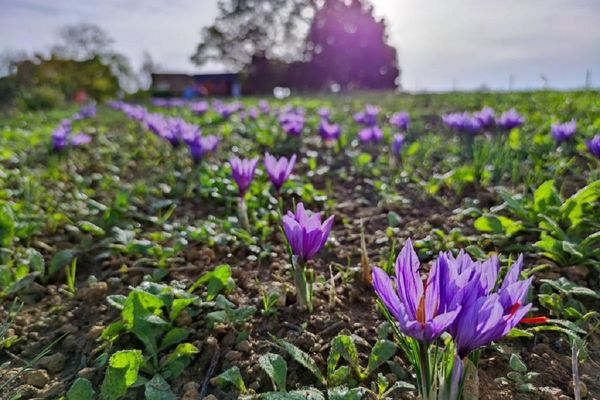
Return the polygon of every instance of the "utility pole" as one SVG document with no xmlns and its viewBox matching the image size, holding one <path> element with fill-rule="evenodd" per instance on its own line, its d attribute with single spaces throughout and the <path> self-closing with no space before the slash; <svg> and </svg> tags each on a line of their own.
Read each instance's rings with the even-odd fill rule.
<svg viewBox="0 0 600 400">
<path fill-rule="evenodd" d="M 512 91 L 514 87 L 514 82 L 515 78 L 514 74 L 510 73 L 512 74 L 509 75 L 508 86 L 509 91 Z"/>
<path fill-rule="evenodd" d="M 590 88 L 591 90 L 591 79 L 592 81 L 591 70 L 589 69 L 586 70 L 585 83 L 585 88 L 589 90 Z"/>
</svg>

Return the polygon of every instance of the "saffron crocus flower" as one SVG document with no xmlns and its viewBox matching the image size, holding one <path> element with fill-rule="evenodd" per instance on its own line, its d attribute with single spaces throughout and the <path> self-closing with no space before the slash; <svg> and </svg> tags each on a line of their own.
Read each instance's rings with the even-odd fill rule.
<svg viewBox="0 0 600 400">
<path fill-rule="evenodd" d="M 505 336 L 519 323 L 531 308 L 531 304 L 525 304 L 527 293 L 533 277 L 520 282 L 519 277 L 522 265 L 522 256 L 518 261 L 512 266 L 497 293 L 493 293 L 486 296 L 479 297 L 469 305 L 464 307 L 455 321 L 456 328 L 453 336 L 459 357 L 463 358 L 473 351 Z"/>
<path fill-rule="evenodd" d="M 310 213 L 305 210 L 303 203 L 298 203 L 294 214 L 290 211 L 283 217 L 282 221 L 284 233 L 290 246 L 292 253 L 292 264 L 294 268 L 294 281 L 296 286 L 297 296 L 297 301 L 300 306 L 305 306 L 312 312 L 312 282 L 308 281 L 305 271 L 305 262 L 313 257 L 325 244 L 329 236 L 335 216 L 331 216 L 322 223 L 320 213 Z"/>
<path fill-rule="evenodd" d="M 232 157 L 229 161 L 232 171 L 232 176 L 238 187 L 240 197 L 243 198 L 252 181 L 254 177 L 256 168 L 258 161 L 258 157 L 251 159 L 241 159 L 237 157 Z"/>
<path fill-rule="evenodd" d="M 474 113 L 475 120 L 476 119 L 477 119 L 481 127 L 488 129 L 492 127 L 495 123 L 494 116 L 495 113 L 493 109 L 489 107 L 485 107 L 479 111 Z"/>
<path fill-rule="evenodd" d="M 372 274 L 374 288 L 382 302 L 396 320 L 402 333 L 425 343 L 430 343 L 440 336 L 454 321 L 460 311 L 460 305 L 451 311 L 447 311 L 447 304 L 444 295 L 444 289 L 447 283 L 447 263 L 435 262 L 425 283 L 421 282 L 420 271 L 420 263 L 409 238 L 398 257 L 395 264 L 395 280 L 391 279 L 386 272 L 379 268 L 375 267 Z"/>
<path fill-rule="evenodd" d="M 358 135 L 360 141 L 364 144 L 375 143 L 379 143 L 383 138 L 383 133 L 381 129 L 376 126 L 371 127 L 363 128 Z"/>
<path fill-rule="evenodd" d="M 590 153 L 591 154 L 595 157 L 600 160 L 600 134 L 596 134 L 591 140 L 587 141 L 586 140 L 586 145 Z"/>
<path fill-rule="evenodd" d="M 318 112 L 317 112 L 321 119 L 324 120 L 322 119 L 329 121 L 330 119 L 330 110 L 327 108 L 323 107 L 318 110 Z"/>
<path fill-rule="evenodd" d="M 334 141 L 340 138 L 341 131 L 339 125 L 331 123 L 327 119 L 322 119 L 319 126 L 319 133 L 323 141 L 328 142 Z"/>
<path fill-rule="evenodd" d="M 362 124 L 366 126 L 375 126 L 377 123 L 377 116 L 379 112 L 379 108 L 373 105 L 366 105 L 364 111 L 355 114 L 354 117 L 355 122 Z"/>
<path fill-rule="evenodd" d="M 395 157 L 400 157 L 403 146 L 404 144 L 405 138 L 406 137 L 402 134 L 399 133 L 394 135 L 392 145 L 391 147 L 392 153 Z"/>
<path fill-rule="evenodd" d="M 298 257 L 300 261 L 306 261 L 314 257 L 319 250 L 324 246 L 327 240 L 333 224 L 334 216 L 331 216 L 322 223 L 320 213 L 311 213 L 305 210 L 303 203 L 299 202 L 296 207 L 295 214 L 290 211 L 283 217 L 283 229 L 294 255 Z"/>
<path fill-rule="evenodd" d="M 551 133 L 553 137 L 558 144 L 571 140 L 574 136 L 576 132 L 577 125 L 574 119 L 570 121 L 562 124 L 551 124 Z"/>
<path fill-rule="evenodd" d="M 468 113 L 464 112 L 465 113 L 454 113 L 443 115 L 442 119 L 445 125 L 454 130 L 459 132 L 475 134 L 481 129 L 481 125 L 479 121 Z"/>
<path fill-rule="evenodd" d="M 220 140 L 217 136 L 211 135 L 204 136 L 198 135 L 190 142 L 188 144 L 189 149 L 194 162 L 199 163 L 206 155 L 206 154 L 214 152 L 219 144 Z"/>
<path fill-rule="evenodd" d="M 400 112 L 392 115 L 390 119 L 390 123 L 394 126 L 401 130 L 405 131 L 408 129 L 410 120 L 409 115 L 407 112 Z"/>
<path fill-rule="evenodd" d="M 267 152 L 265 155 L 264 163 L 265 169 L 269 177 L 277 192 L 279 192 L 282 186 L 288 179 L 293 169 L 296 159 L 296 154 L 292 155 L 289 160 L 285 157 L 281 157 L 279 160 Z"/>
<path fill-rule="evenodd" d="M 78 112 L 73 118 L 76 120 L 81 120 L 90 118 L 94 118 L 96 115 L 97 110 L 96 109 L 96 105 L 92 104 L 91 104 L 90 105 L 82 107 Z"/>
<path fill-rule="evenodd" d="M 259 108 L 263 114 L 269 114 L 270 112 L 270 108 L 268 102 L 264 100 L 260 100 L 262 101 L 259 101 Z"/>
<path fill-rule="evenodd" d="M 496 125 L 500 128 L 504 130 L 510 130 L 517 127 L 521 126 L 525 121 L 523 117 L 513 108 L 512 108 L 502 114 L 496 121 Z"/>
<path fill-rule="evenodd" d="M 91 138 L 89 135 L 82 133 L 78 133 L 80 134 L 75 135 L 72 137 L 70 142 L 72 146 L 76 147 L 87 144 L 91 142 Z"/>
<path fill-rule="evenodd" d="M 51 140 L 52 146 L 54 150 L 59 151 L 65 148 L 68 144 L 68 137 L 71 133 L 70 128 L 70 124 L 67 129 L 67 127 L 61 125 L 56 129 L 52 132 Z"/>
<path fill-rule="evenodd" d="M 201 101 L 193 103 L 190 106 L 190 110 L 195 114 L 199 116 L 205 115 L 204 114 L 208 111 L 209 107 L 209 106 L 208 102 L 204 101 Z"/>
<path fill-rule="evenodd" d="M 288 113 L 283 115 L 280 119 L 280 124 L 283 130 L 288 134 L 295 136 L 300 136 L 304 127 L 305 119 L 303 115 L 298 113 Z"/>
</svg>

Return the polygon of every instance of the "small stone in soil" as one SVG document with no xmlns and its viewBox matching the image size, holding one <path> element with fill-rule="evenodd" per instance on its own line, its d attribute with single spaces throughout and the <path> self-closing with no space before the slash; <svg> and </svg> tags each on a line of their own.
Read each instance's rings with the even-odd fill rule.
<svg viewBox="0 0 600 400">
<path fill-rule="evenodd" d="M 50 355 L 44 357 L 39 360 L 38 364 L 40 367 L 45 369 L 51 373 L 56 373 L 62 371 L 64 367 L 66 360 L 66 356 L 58 351 L 57 353 Z"/>
<path fill-rule="evenodd" d="M 24 382 L 29 385 L 33 386 L 37 388 L 42 388 L 49 382 L 49 377 L 47 371 L 42 369 L 30 371 L 24 375 Z"/>
</svg>

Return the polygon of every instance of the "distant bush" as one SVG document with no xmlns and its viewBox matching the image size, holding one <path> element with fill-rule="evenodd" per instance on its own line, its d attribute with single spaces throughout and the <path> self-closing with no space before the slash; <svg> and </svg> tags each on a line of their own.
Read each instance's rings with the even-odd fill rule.
<svg viewBox="0 0 600 400">
<path fill-rule="evenodd" d="M 39 87 L 33 87 L 23 90 L 18 97 L 17 103 L 21 108 L 29 110 L 39 110 L 48 109 L 60 106 L 65 103 L 65 96 L 59 89 L 49 86 L 43 86 Z"/>
</svg>

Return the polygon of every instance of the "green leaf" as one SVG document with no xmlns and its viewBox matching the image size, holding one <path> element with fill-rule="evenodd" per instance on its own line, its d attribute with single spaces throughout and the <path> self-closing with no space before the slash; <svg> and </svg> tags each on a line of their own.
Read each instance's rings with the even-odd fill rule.
<svg viewBox="0 0 600 400">
<path fill-rule="evenodd" d="M 366 153 L 360 153 L 362 154 L 358 155 L 356 159 L 358 166 L 363 167 L 367 165 L 371 162 L 372 158 L 372 157 L 370 154 Z"/>
<path fill-rule="evenodd" d="M 108 297 L 107 295 L 107 300 L 108 304 L 118 309 L 123 310 L 127 297 L 122 295 L 109 295 Z"/>
<path fill-rule="evenodd" d="M 143 342 L 150 355 L 154 358 L 157 356 L 158 350 L 156 339 L 157 334 L 162 330 L 160 326 L 167 325 L 166 321 L 160 318 L 161 313 L 161 308 L 164 304 L 160 298 L 151 294 L 138 289 L 134 289 L 129 293 L 122 312 L 122 317 L 128 330 L 135 334 L 139 340 Z"/>
<path fill-rule="evenodd" d="M 7 204 L 2 204 L 0 207 L 0 247 L 11 247 L 15 234 L 15 228 L 16 224 L 13 212 L 11 207 Z"/>
<path fill-rule="evenodd" d="M 586 186 L 573 195 L 563 203 L 560 209 L 561 214 L 570 221 L 572 227 L 576 227 L 586 219 L 586 211 L 588 207 L 591 208 L 594 202 L 600 198 L 600 180 L 596 180 L 596 181 Z"/>
<path fill-rule="evenodd" d="M 390 211 L 389 213 L 388 211 L 388 225 L 391 227 L 397 227 L 401 225 L 401 219 L 399 215 L 395 212 L 394 211 Z"/>
<path fill-rule="evenodd" d="M 170 330 L 167 333 L 163 338 L 158 351 L 162 351 L 172 346 L 181 342 L 186 339 L 189 335 L 190 331 L 186 329 L 179 327 L 175 327 Z"/>
<path fill-rule="evenodd" d="M 527 372 L 527 367 L 521 359 L 519 355 L 515 353 L 512 353 L 510 357 L 509 364 L 510 368 L 514 371 L 523 373 Z"/>
<path fill-rule="evenodd" d="M 74 250 L 61 250 L 54 255 L 50 262 L 48 270 L 47 278 L 51 278 L 57 273 L 61 270 L 68 265 L 70 265 L 74 257 Z"/>
<path fill-rule="evenodd" d="M 270 378 L 276 391 L 286 392 L 287 368 L 287 363 L 280 355 L 271 353 L 263 354 L 259 359 L 259 364 L 266 373 Z"/>
<path fill-rule="evenodd" d="M 198 353 L 199 351 L 197 347 L 190 343 L 180 343 L 170 355 L 165 359 L 164 364 L 168 364 L 174 361 L 179 358 L 184 357 L 191 357 Z"/>
<path fill-rule="evenodd" d="M 43 275 L 45 271 L 45 262 L 42 254 L 38 251 L 32 248 L 28 248 L 26 251 L 29 266 L 32 270 L 38 272 Z"/>
<path fill-rule="evenodd" d="M 134 384 L 138 377 L 138 372 L 143 361 L 142 352 L 139 350 L 125 350 L 114 353 L 109 360 L 109 366 L 101 387 L 101 400 L 118 400 L 126 394 L 128 388 Z"/>
<path fill-rule="evenodd" d="M 231 275 L 231 270 L 230 266 L 226 264 L 222 264 L 212 271 L 204 273 L 187 291 L 191 293 L 197 289 L 200 285 L 208 282 L 207 293 L 207 301 L 213 300 L 220 292 L 222 290 L 228 286 Z"/>
<path fill-rule="evenodd" d="M 340 386 L 328 389 L 328 400 L 361 400 L 366 393 L 367 393 L 367 389 L 363 387 L 359 387 L 350 389 L 345 386 Z"/>
<path fill-rule="evenodd" d="M 275 337 L 271 335 L 272 340 L 274 340 L 276 344 L 290 354 L 291 357 L 297 362 L 306 368 L 318 379 L 321 384 L 325 385 L 326 381 L 324 377 L 318 367 L 315 361 L 306 353 L 294 345 L 281 339 Z"/>
<path fill-rule="evenodd" d="M 507 335 L 507 337 L 513 338 L 520 337 L 527 337 L 529 338 L 534 336 L 533 334 L 524 330 L 516 328 L 512 328 Z"/>
<path fill-rule="evenodd" d="M 391 341 L 383 339 L 376 342 L 372 349 L 371 354 L 370 354 L 366 371 L 366 376 L 368 376 L 378 369 L 381 365 L 394 356 L 396 352 L 396 348 L 395 344 Z"/>
<path fill-rule="evenodd" d="M 534 195 L 534 205 L 533 207 L 534 211 L 544 213 L 548 207 L 560 204 L 560 199 L 554 188 L 555 182 L 554 180 L 548 180 L 542 184 L 535 190 Z"/>
<path fill-rule="evenodd" d="M 146 400 L 177 400 L 177 396 L 173 392 L 170 386 L 166 380 L 160 375 L 156 374 L 151 380 L 146 383 L 145 388 L 145 396 Z"/>
<path fill-rule="evenodd" d="M 274 392 L 262 393 L 259 397 L 259 399 L 264 400 L 325 400 L 323 393 L 316 389 L 312 388 L 306 388 L 308 389 L 297 390 L 285 393 L 279 392 Z"/>
<path fill-rule="evenodd" d="M 193 296 L 195 297 L 185 298 L 180 298 L 173 300 L 172 306 L 171 308 L 170 317 L 171 321 L 175 321 L 181 312 L 191 304 L 195 302 L 198 298 L 199 297 Z"/>
<path fill-rule="evenodd" d="M 331 354 L 338 354 L 348 362 L 354 371 L 358 374 L 360 374 L 359 356 L 357 351 L 356 346 L 353 340 L 350 336 L 344 335 L 338 335 L 332 340 L 331 345 Z M 328 366 L 329 368 L 329 361 Z"/>
<path fill-rule="evenodd" d="M 79 227 L 85 232 L 91 233 L 96 236 L 103 236 L 105 235 L 105 231 L 103 229 L 96 225 L 88 221 L 79 221 Z"/>
<path fill-rule="evenodd" d="M 241 375 L 239 368 L 235 366 L 225 371 L 216 377 L 215 376 L 215 381 L 218 386 L 225 387 L 228 385 L 231 385 L 238 389 L 242 394 L 246 392 L 246 387 Z"/>
<path fill-rule="evenodd" d="M 77 378 L 73 383 L 68 391 L 66 395 L 66 400 L 94 400 L 95 392 L 93 388 L 92 384 L 88 379 L 82 378 Z"/>
<path fill-rule="evenodd" d="M 112 323 L 106 327 L 103 331 L 100 336 L 101 339 L 112 342 L 118 338 L 119 334 L 125 330 L 125 325 L 122 321 L 119 321 Z"/>
</svg>

